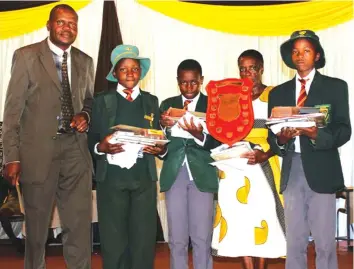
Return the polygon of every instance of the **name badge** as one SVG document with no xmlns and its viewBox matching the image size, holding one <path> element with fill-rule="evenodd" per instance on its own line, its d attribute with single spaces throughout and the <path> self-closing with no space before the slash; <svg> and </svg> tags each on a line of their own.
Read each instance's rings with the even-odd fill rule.
<svg viewBox="0 0 354 269">
<path fill-rule="evenodd" d="M 149 121 L 150 123 L 150 127 L 154 126 L 153 125 L 154 118 L 154 114 L 152 113 L 149 115 L 145 115 L 144 118 L 145 119 Z"/>
<path fill-rule="evenodd" d="M 324 114 L 325 116 L 325 123 L 327 124 L 331 122 L 331 104 L 322 104 L 320 105 L 316 105 L 315 108 L 319 108 L 319 112 Z"/>
</svg>

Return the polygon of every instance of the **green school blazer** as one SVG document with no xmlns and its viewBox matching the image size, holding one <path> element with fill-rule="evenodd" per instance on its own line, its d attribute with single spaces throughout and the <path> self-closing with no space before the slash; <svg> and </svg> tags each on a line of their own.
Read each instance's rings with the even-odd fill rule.
<svg viewBox="0 0 354 269">
<path fill-rule="evenodd" d="M 97 182 L 101 182 L 105 180 L 107 172 L 107 167 L 108 163 L 106 158 L 106 154 L 100 155 L 94 153 L 94 146 L 98 143 L 106 136 L 112 133 L 111 127 L 115 125 L 117 112 L 118 109 L 116 91 L 117 84 L 113 84 L 108 91 L 98 94 L 94 99 L 94 104 L 93 104 L 91 120 L 88 135 L 88 143 L 90 151 L 96 164 L 95 171 L 95 179 Z M 160 129 L 159 120 L 160 114 L 157 97 L 147 92 L 140 90 L 140 92 L 142 99 L 144 114 L 149 116 L 153 114 L 153 119 L 152 126 L 150 125 L 150 121 L 146 119 L 144 128 L 153 129 Z M 145 154 L 144 158 L 147 158 L 148 162 L 149 170 L 150 175 L 153 181 L 157 181 L 157 171 L 156 167 L 155 156 L 149 154 Z"/>
<path fill-rule="evenodd" d="M 172 138 L 168 132 L 168 139 L 171 141 L 168 145 L 168 152 L 164 159 L 162 170 L 160 176 L 160 188 L 162 193 L 169 190 L 175 181 L 177 176 L 186 156 L 187 156 L 188 164 L 195 183 L 198 189 L 203 192 L 209 192 L 214 193 L 218 191 L 218 176 L 217 169 L 209 163 L 213 162 L 213 160 L 210 156 L 210 149 L 214 148 L 220 144 L 220 143 L 208 135 L 205 143 L 203 147 L 198 145 L 193 139 L 186 139 L 173 137 Z M 160 108 L 161 112 L 165 111 L 170 107 L 179 108 L 183 108 L 182 99 L 182 95 L 166 99 L 162 102 Z M 196 107 L 196 111 L 201 112 L 206 112 L 207 104 L 207 98 L 205 95 L 201 94 Z"/>
</svg>

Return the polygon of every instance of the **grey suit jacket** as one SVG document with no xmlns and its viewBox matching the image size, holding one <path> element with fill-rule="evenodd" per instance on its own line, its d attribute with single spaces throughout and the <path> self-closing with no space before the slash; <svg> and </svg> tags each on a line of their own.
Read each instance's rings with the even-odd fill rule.
<svg viewBox="0 0 354 269">
<path fill-rule="evenodd" d="M 3 122 L 3 133 L 4 163 L 16 161 L 21 161 L 21 182 L 40 183 L 46 179 L 54 151 L 54 147 L 58 123 L 57 117 L 60 115 L 61 107 L 60 101 L 62 90 L 54 60 L 46 39 L 41 42 L 20 48 L 14 53 L 10 80 L 7 91 Z M 94 77 L 93 59 L 73 46 L 71 52 L 71 89 L 75 114 L 85 110 L 90 115 L 93 97 Z M 92 168 L 92 161 L 87 146 L 87 133 L 75 133 L 82 153 L 87 161 L 88 166 Z"/>
</svg>

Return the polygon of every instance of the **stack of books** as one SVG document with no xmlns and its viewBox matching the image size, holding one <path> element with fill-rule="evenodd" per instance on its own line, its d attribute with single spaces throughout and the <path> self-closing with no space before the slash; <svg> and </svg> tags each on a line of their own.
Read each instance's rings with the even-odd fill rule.
<svg viewBox="0 0 354 269">
<path fill-rule="evenodd" d="M 211 151 L 211 156 L 215 161 L 209 164 L 214 166 L 223 171 L 230 171 L 230 169 L 234 170 L 238 170 L 242 171 L 246 169 L 247 165 L 248 159 L 241 156 L 245 153 L 252 151 L 249 142 L 242 141 L 236 143 L 230 147 L 226 144 L 223 144 L 216 148 Z"/>
<path fill-rule="evenodd" d="M 162 130 L 150 129 L 141 128 L 127 125 L 117 125 L 110 128 L 115 130 L 112 138 L 111 143 L 120 143 L 125 144 L 129 143 L 134 144 L 138 144 L 151 146 L 160 145 L 164 145 L 170 142 L 166 137 Z"/>
<path fill-rule="evenodd" d="M 177 121 L 181 118 L 186 114 L 187 110 L 174 108 L 172 108 L 172 107 L 168 109 L 169 113 L 168 116 L 173 120 Z M 206 113 L 201 112 L 197 112 L 189 111 L 187 112 L 190 113 L 194 116 L 204 121 L 206 120 Z"/>
<path fill-rule="evenodd" d="M 233 146 L 230 147 L 226 144 L 224 144 L 212 150 L 211 149 L 211 154 L 210 156 L 216 161 L 220 161 L 237 158 L 240 158 L 242 154 L 247 152 L 252 151 L 248 142 L 244 142 L 243 141 L 235 143 Z"/>
<path fill-rule="evenodd" d="M 316 126 L 319 128 L 325 127 L 326 123 L 325 118 L 325 113 L 320 112 L 320 108 L 310 107 L 274 107 L 272 111 L 271 117 L 267 119 L 266 124 L 272 131 L 274 133 L 280 132 L 282 128 L 287 127 L 299 128 L 304 127 L 311 127 Z"/>
</svg>

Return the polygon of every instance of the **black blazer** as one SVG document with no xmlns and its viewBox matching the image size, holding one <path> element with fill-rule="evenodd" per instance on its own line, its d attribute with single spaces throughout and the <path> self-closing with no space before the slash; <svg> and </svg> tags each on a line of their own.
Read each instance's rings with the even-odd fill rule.
<svg viewBox="0 0 354 269">
<path fill-rule="evenodd" d="M 318 134 L 315 141 L 311 141 L 307 136 L 300 136 L 301 156 L 305 175 L 309 185 L 312 190 L 319 193 L 334 193 L 339 190 L 344 188 L 344 182 L 338 148 L 345 144 L 350 138 L 351 134 L 351 127 L 349 114 L 348 93 L 348 87 L 346 82 L 342 80 L 322 75 L 317 70 L 315 76 L 310 88 L 309 93 L 304 105 L 309 107 L 317 105 L 327 104 L 331 104 L 331 121 L 326 127 L 318 129 Z M 293 138 L 286 144 L 283 150 L 276 144 L 276 137 L 269 129 L 268 141 L 271 147 L 272 151 L 283 158 L 281 177 L 281 184 L 280 191 L 283 192 L 286 188 L 291 167 L 292 157 L 295 147 Z M 273 107 L 278 106 L 296 106 L 295 95 L 296 86 L 295 78 L 274 88 L 270 93 L 268 111 L 269 116 Z"/>
</svg>

